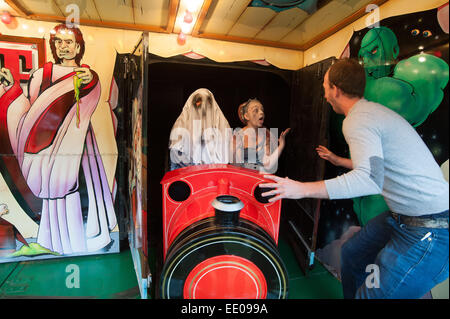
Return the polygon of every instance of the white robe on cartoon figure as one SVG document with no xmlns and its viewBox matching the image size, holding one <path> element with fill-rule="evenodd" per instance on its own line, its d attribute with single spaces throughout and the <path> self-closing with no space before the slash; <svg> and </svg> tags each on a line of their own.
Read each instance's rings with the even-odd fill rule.
<svg viewBox="0 0 450 319">
<path fill-rule="evenodd" d="M 8 139 L 26 182 L 34 195 L 42 200 L 42 209 L 37 242 L 44 247 L 61 254 L 66 254 L 96 251 L 111 243 L 110 232 L 117 224 L 112 198 L 95 135 L 91 125 L 90 119 L 97 106 L 101 92 L 98 76 L 93 70 L 94 78 L 88 85 L 80 87 L 80 121 L 78 127 L 74 97 L 73 69 L 48 62 L 35 72 L 30 79 L 28 96 L 24 95 L 18 81 L 8 86 L 0 85 L 0 117 L 7 117 L 7 133 L 4 129 L 1 139 Z M 80 167 L 84 173 L 89 201 L 87 220 L 83 220 L 78 178 Z"/>
</svg>

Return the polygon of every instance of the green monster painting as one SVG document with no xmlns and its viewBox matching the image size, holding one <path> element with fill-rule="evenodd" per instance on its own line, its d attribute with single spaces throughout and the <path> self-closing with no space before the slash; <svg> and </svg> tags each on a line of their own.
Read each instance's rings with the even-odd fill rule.
<svg viewBox="0 0 450 319">
<path fill-rule="evenodd" d="M 377 27 L 368 31 L 362 40 L 358 56 L 363 63 L 366 71 L 366 81 L 365 98 L 387 106 L 404 117 L 412 126 L 416 127 L 423 123 L 427 118 L 441 103 L 444 96 L 443 90 L 446 86 L 449 78 L 449 66 L 445 61 L 433 55 L 423 53 L 415 55 L 396 63 L 399 52 L 399 47 L 396 35 L 388 27 Z M 389 210 L 381 195 L 373 195 L 353 199 L 354 205 L 354 210 L 357 215 L 361 225 L 365 225 L 370 219 L 385 211 Z"/>
</svg>

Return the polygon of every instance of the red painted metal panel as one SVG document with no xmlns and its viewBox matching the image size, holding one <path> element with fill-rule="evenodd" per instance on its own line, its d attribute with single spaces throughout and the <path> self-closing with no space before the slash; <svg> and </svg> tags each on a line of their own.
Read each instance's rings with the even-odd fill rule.
<svg viewBox="0 0 450 319">
<path fill-rule="evenodd" d="M 240 217 L 251 221 L 266 231 L 277 244 L 279 232 L 281 205 L 281 200 L 273 203 L 262 203 L 254 196 L 258 185 L 268 181 L 257 171 L 224 164 L 214 164 L 212 165 L 199 165 L 186 167 L 168 172 L 161 181 L 163 189 L 163 228 L 164 258 L 172 242 L 180 232 L 188 226 L 197 221 L 214 215 L 214 209 L 211 205 L 212 201 L 219 195 L 230 195 L 238 197 L 243 203 L 244 207 L 240 213 Z M 174 182 L 182 182 L 189 187 L 190 194 L 188 198 L 182 201 L 177 201 L 170 197 L 169 189 Z"/>
</svg>

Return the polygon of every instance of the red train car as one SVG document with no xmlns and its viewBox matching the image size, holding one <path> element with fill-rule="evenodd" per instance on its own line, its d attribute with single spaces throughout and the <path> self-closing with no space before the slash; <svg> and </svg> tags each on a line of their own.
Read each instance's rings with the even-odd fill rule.
<svg viewBox="0 0 450 319">
<path fill-rule="evenodd" d="M 257 186 L 266 181 L 261 174 L 256 171 L 228 165 L 198 165 L 175 170 L 167 173 L 161 182 L 163 189 L 163 234 L 164 266 L 161 274 L 159 288 L 159 298 L 286 298 L 288 287 L 287 273 L 276 247 L 278 239 L 280 221 L 281 201 L 271 203 L 261 196 L 262 189 Z"/>
</svg>

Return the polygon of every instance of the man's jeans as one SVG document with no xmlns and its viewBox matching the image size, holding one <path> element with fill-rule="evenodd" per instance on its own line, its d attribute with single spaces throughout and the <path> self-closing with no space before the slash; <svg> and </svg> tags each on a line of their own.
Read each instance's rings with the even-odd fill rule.
<svg viewBox="0 0 450 319">
<path fill-rule="evenodd" d="M 388 211 L 374 218 L 364 227 L 343 245 L 341 253 L 341 274 L 344 298 L 382 298 L 401 299 L 420 298 L 428 292 L 436 285 L 448 278 L 449 272 L 449 228 L 435 228 L 413 227 L 397 223 Z"/>
</svg>

